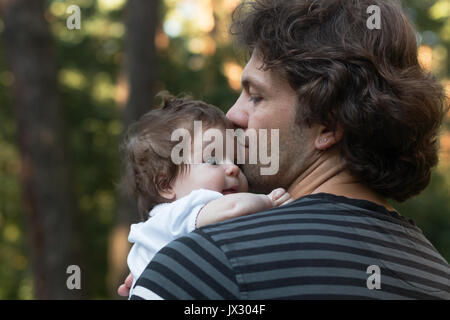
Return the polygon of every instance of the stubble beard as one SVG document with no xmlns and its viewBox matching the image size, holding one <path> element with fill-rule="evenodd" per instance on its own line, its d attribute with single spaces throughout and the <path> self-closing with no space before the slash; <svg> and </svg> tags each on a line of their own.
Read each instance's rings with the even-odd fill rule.
<svg viewBox="0 0 450 320">
<path fill-rule="evenodd" d="M 306 139 L 300 126 L 297 125 L 289 131 L 284 133 L 280 132 L 279 165 L 278 173 L 274 175 L 261 175 L 261 168 L 267 167 L 259 163 L 255 164 L 244 164 L 241 168 L 247 178 L 249 187 L 249 192 L 267 194 L 277 188 L 283 188 L 288 189 L 298 176 L 300 168 L 303 168 L 306 160 L 303 151 L 306 144 Z"/>
</svg>

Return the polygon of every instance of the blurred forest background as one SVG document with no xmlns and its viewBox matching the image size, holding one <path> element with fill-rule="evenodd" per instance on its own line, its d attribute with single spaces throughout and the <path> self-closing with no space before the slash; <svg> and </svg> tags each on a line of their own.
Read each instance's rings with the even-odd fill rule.
<svg viewBox="0 0 450 320">
<path fill-rule="evenodd" d="M 116 290 L 126 275 L 126 257 L 129 247 L 127 239 L 130 224 L 139 221 L 134 205 L 121 197 L 116 186 L 120 177 L 120 158 L 119 147 L 123 130 L 154 104 L 154 93 L 164 89 L 174 93 L 186 92 L 221 107 L 225 111 L 233 104 L 240 91 L 240 76 L 246 57 L 235 49 L 228 33 L 232 11 L 240 0 L 46 0 L 0 0 L 0 299 L 117 299 Z M 441 135 L 440 165 L 434 172 L 430 186 L 423 194 L 403 204 L 392 203 L 402 213 L 415 220 L 438 250 L 450 262 L 450 117 Z M 405 10 L 419 31 L 420 50 L 419 57 L 423 66 L 437 74 L 450 96 L 450 0 L 403 0 Z M 69 265 L 80 265 L 82 290 L 66 290 L 66 270 Z M 81 29 L 69 30 L 65 22 L 71 14 L 66 11 L 71 4 L 81 8 Z"/>
</svg>

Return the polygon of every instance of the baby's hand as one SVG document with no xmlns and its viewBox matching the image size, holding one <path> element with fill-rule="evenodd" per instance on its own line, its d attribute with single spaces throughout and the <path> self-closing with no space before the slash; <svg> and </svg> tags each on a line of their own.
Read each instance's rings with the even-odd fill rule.
<svg viewBox="0 0 450 320">
<path fill-rule="evenodd" d="M 128 297 L 130 292 L 133 280 L 133 277 L 131 273 L 127 276 L 127 277 L 123 284 L 121 285 L 120 286 L 117 291 L 119 296 L 126 297 Z"/>
<path fill-rule="evenodd" d="M 272 201 L 273 207 L 277 207 L 283 205 L 293 202 L 294 200 L 291 196 L 286 190 L 282 188 L 280 188 L 273 190 L 268 196 L 267 194 L 268 198 Z"/>
</svg>

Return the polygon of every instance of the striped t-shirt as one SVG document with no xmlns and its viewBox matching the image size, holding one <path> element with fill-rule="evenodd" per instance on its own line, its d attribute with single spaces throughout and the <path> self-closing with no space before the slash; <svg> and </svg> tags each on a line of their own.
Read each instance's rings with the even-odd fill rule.
<svg viewBox="0 0 450 320">
<path fill-rule="evenodd" d="M 251 215 L 204 227 L 172 242 L 161 250 L 150 263 L 135 285 L 131 299 L 144 299 L 158 297 L 165 299 L 371 299 L 450 299 L 450 266 L 427 239 L 415 224 L 396 213 L 370 201 L 351 199 L 345 197 L 322 193 L 303 197 L 287 205 Z"/>
</svg>

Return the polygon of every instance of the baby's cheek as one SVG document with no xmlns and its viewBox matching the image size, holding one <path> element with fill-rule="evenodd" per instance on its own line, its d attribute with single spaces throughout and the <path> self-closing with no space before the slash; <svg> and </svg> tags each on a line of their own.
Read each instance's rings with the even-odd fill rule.
<svg viewBox="0 0 450 320">
<path fill-rule="evenodd" d="M 204 184 L 208 189 L 213 190 L 218 192 L 222 192 L 224 188 L 225 183 L 225 179 L 223 175 L 216 172 L 210 172 L 203 177 L 202 176 L 202 180 Z"/>
</svg>

